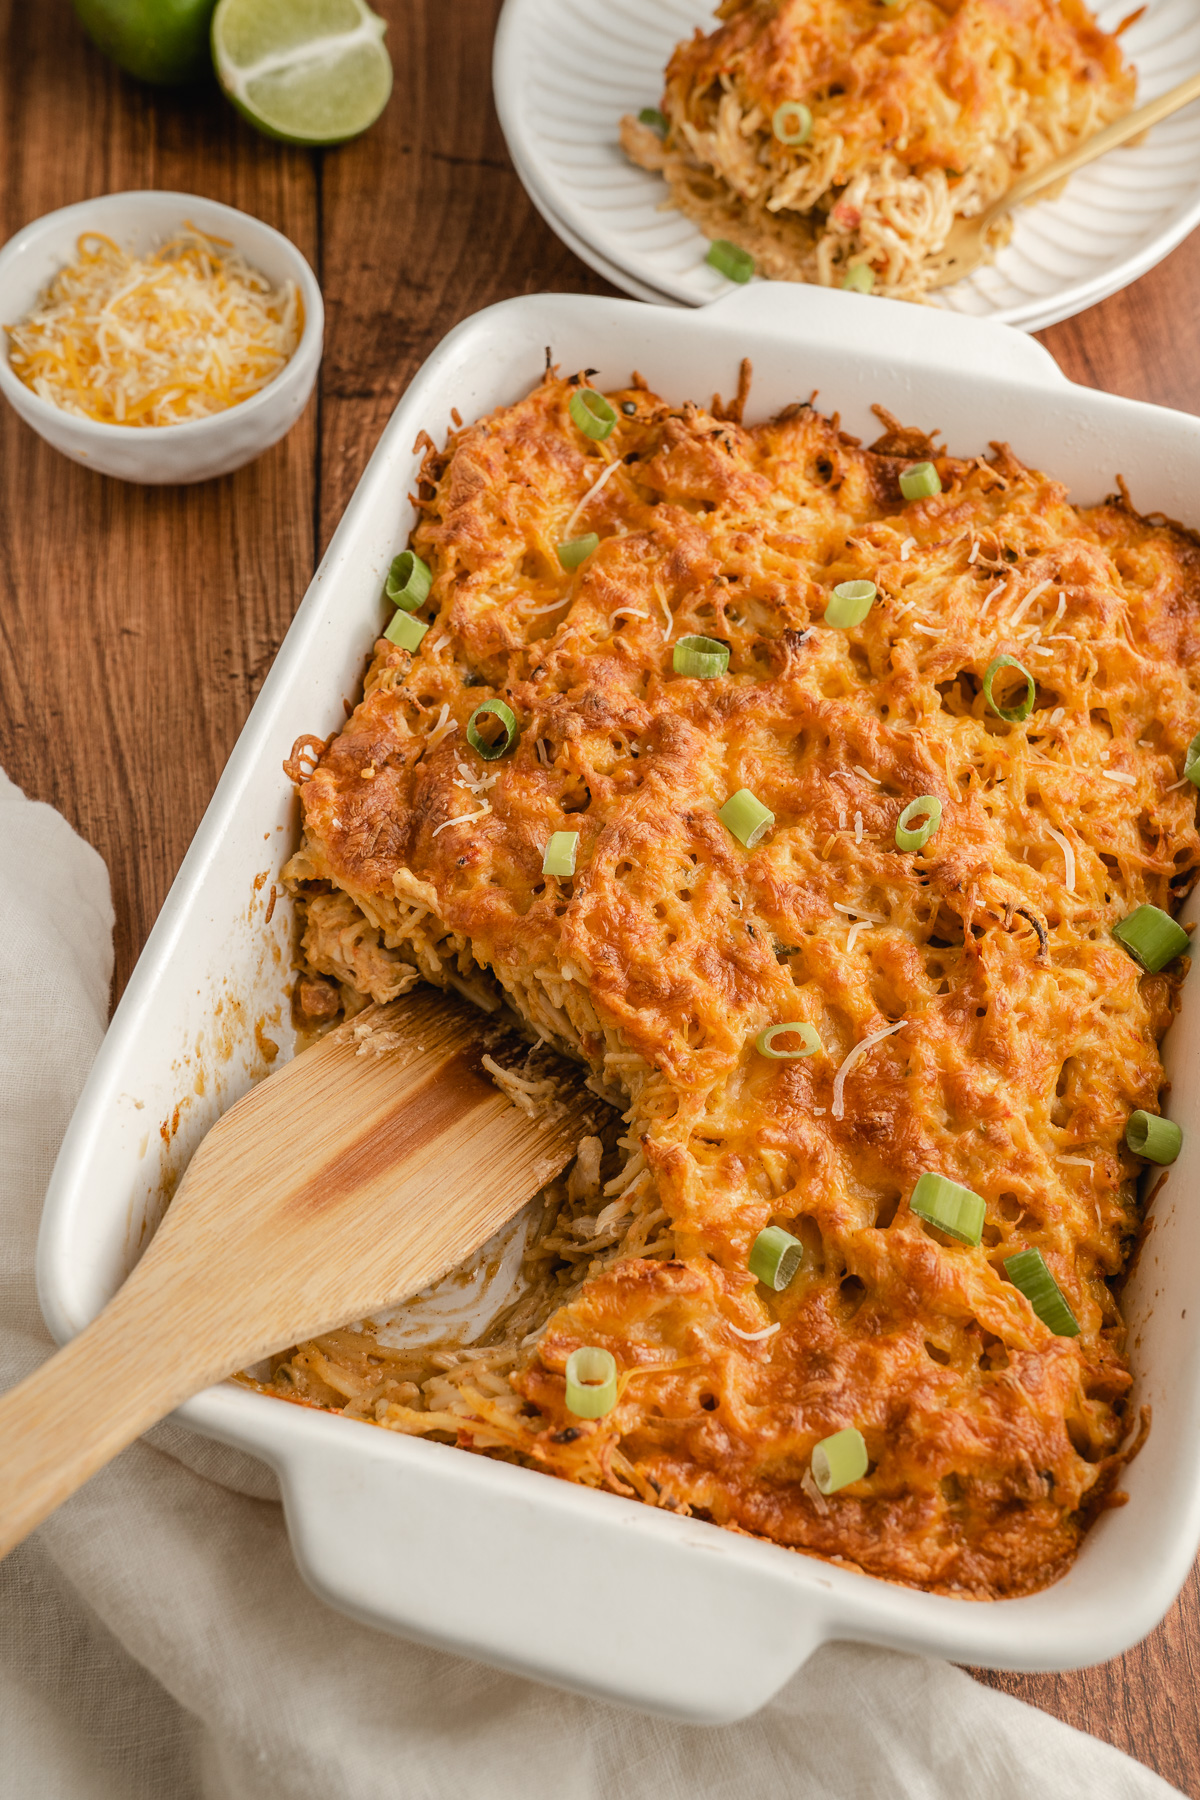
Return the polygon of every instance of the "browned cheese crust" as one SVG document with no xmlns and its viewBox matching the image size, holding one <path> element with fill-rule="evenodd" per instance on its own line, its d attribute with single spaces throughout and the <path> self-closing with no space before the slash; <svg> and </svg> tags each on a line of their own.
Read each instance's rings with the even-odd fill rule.
<svg viewBox="0 0 1200 1800">
<path fill-rule="evenodd" d="M 666 142 L 631 117 L 622 122 L 622 142 L 634 161 L 665 176 L 674 202 L 712 238 L 730 238 L 754 256 L 760 272 L 774 278 L 837 284 L 855 263 L 870 268 L 879 292 L 917 299 L 929 285 L 931 266 L 957 215 L 974 216 L 1013 184 L 1131 108 L 1136 79 L 1113 34 L 1103 31 L 1080 0 L 723 0 L 715 29 L 678 44 L 666 68 L 662 110 L 667 122 Z M 776 108 L 800 102 L 811 114 L 811 132 L 800 143 L 782 141 L 774 128 Z M 799 135 L 793 115 L 782 122 L 784 135 Z"/>
<path fill-rule="evenodd" d="M 1173 910 L 1198 870 L 1195 788 L 1180 775 L 1200 714 L 1196 680 L 1200 549 L 1181 528 L 1139 517 L 1122 498 L 1084 509 L 1001 445 L 987 460 L 954 458 L 894 421 L 870 450 L 804 403 L 757 427 L 632 386 L 611 396 L 619 422 L 606 443 L 583 437 L 567 413 L 573 384 L 550 376 L 526 399 L 460 431 L 426 459 L 414 548 L 433 570 L 425 639 L 413 657 L 381 638 L 354 716 L 299 769 L 306 839 L 291 871 L 308 910 L 306 975 L 316 1011 L 398 992 L 418 978 L 499 984 L 535 1030 L 586 1062 L 627 1107 L 622 1202 L 642 1235 L 581 1283 L 504 1375 L 448 1413 L 385 1397 L 360 1416 L 456 1440 L 924 1587 L 985 1598 L 1021 1594 L 1059 1577 L 1111 1486 L 1131 1424 L 1123 1325 L 1113 1291 L 1140 1221 L 1127 1115 L 1161 1104 L 1159 1049 L 1187 959 L 1146 975 L 1110 932 L 1141 901 Z M 909 1211 L 913 1183 L 928 1170 L 970 1186 L 987 1201 L 982 1244 L 958 1245 Z M 594 1423 L 566 1412 L 564 1362 L 583 1343 L 608 1347 L 622 1372 L 619 1405 Z M 1037 1246 L 1081 1323 L 1078 1338 L 1055 1337 L 1004 1274 L 1004 1257 Z M 825 1499 L 807 1474 L 816 1442 L 854 1424 L 872 1458 L 865 1478 Z M 1037 700 L 1025 723 L 1004 722 L 984 702 L 982 678 L 1002 650 L 1035 671 Z M 778 1296 L 747 1273 L 754 1236 L 773 1222 L 803 1241 L 803 1268 Z M 488 695 L 508 701 L 521 733 L 509 755 L 487 763 L 466 742 L 471 711 Z M 815 1025 L 822 1047 L 804 1060 L 770 1061 L 754 1048 L 764 1026 L 797 1018 Z M 715 680 L 675 675 L 672 646 L 687 633 L 726 641 L 730 671 Z M 743 787 L 774 812 L 774 829 L 747 851 L 716 814 Z M 864 623 L 847 631 L 822 622 L 833 586 L 865 577 L 879 589 Z M 942 826 L 922 851 L 896 848 L 897 815 L 921 794 L 941 799 Z M 543 876 L 543 846 L 559 830 L 580 833 L 575 879 Z M 943 492 L 906 504 L 898 473 L 919 456 L 934 456 Z M 601 543 L 576 572 L 561 568 L 555 546 L 586 531 Z M 849 1052 L 900 1022 L 845 1070 Z"/>
</svg>

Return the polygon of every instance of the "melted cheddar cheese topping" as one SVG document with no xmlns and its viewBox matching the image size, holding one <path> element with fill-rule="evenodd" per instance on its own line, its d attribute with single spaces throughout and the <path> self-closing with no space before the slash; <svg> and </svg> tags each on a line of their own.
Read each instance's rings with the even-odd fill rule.
<svg viewBox="0 0 1200 1800">
<path fill-rule="evenodd" d="M 892 419 L 869 450 L 805 403 L 750 429 L 733 408 L 669 405 L 639 382 L 611 396 L 618 425 L 602 443 L 581 436 L 568 411 L 574 384 L 550 375 L 530 396 L 428 448 L 413 547 L 434 572 L 416 653 L 378 641 L 361 705 L 328 745 L 305 739 L 289 766 L 303 797 L 304 841 L 290 868 L 305 922 L 301 1000 L 315 1016 L 390 998 L 418 979 L 496 986 L 544 1039 L 582 1060 L 625 1110 L 611 1140 L 587 1140 L 558 1221 L 560 1252 L 542 1316 L 418 1371 L 356 1327 L 279 1358 L 269 1390 L 336 1406 L 394 1429 L 437 1435 L 930 1589 L 982 1597 L 1021 1594 L 1058 1577 L 1113 1485 L 1132 1426 L 1125 1335 L 1115 1290 L 1141 1218 L 1126 1118 L 1161 1104 L 1160 1043 L 1187 961 L 1147 975 L 1111 933 L 1139 902 L 1173 910 L 1200 868 L 1194 788 L 1180 773 L 1200 716 L 1200 549 L 1192 535 L 1113 498 L 1085 509 L 1009 451 L 958 459 Z M 957 1244 L 910 1211 L 912 1188 L 926 1170 L 973 1188 L 987 1204 L 981 1244 Z M 565 1409 L 565 1359 L 588 1343 L 612 1351 L 621 1395 L 607 1417 L 577 1420 Z M 1055 1337 L 1004 1273 L 1005 1257 L 1039 1248 L 1082 1327 L 1078 1338 Z M 814 1445 L 848 1425 L 861 1430 L 871 1459 L 866 1476 L 826 1498 L 808 1473 Z M 754 1236 L 774 1222 L 802 1241 L 803 1266 L 779 1295 L 756 1283 L 746 1267 Z M 1030 668 L 1037 692 L 1027 720 L 1008 723 L 986 705 L 981 681 L 1001 652 Z M 508 756 L 486 763 L 466 742 L 472 710 L 490 695 L 508 702 L 521 734 Z M 673 673 L 673 644 L 689 633 L 729 644 L 728 674 L 705 680 Z M 803 1060 L 771 1061 L 754 1048 L 764 1027 L 797 1018 L 815 1026 L 821 1048 Z M 716 815 L 744 787 L 774 813 L 774 826 L 748 851 Z M 879 589 L 865 621 L 848 630 L 823 623 L 833 586 L 863 578 Z M 896 819 L 921 794 L 941 800 L 941 827 L 920 851 L 897 849 Z M 580 833 L 574 878 L 542 875 L 545 842 L 562 829 Z M 935 460 L 943 491 L 906 503 L 898 475 L 918 458 Z M 562 568 L 555 546 L 582 531 L 600 543 L 577 570 Z"/>
</svg>

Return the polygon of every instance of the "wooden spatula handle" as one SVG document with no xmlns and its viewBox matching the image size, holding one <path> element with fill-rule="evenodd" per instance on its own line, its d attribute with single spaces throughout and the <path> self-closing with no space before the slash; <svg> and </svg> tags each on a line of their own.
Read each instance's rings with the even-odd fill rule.
<svg viewBox="0 0 1200 1800">
<path fill-rule="evenodd" d="M 90 1326 L 0 1400 L 0 1558 L 124 1447 L 213 1377 L 197 1365 L 200 1348 L 184 1334 L 164 1327 L 162 1290 L 137 1279 L 137 1272 Z"/>
<path fill-rule="evenodd" d="M 191 1395 L 264 1357 L 350 1319 L 368 1319 L 403 1295 L 416 1293 L 479 1249 L 546 1181 L 556 1177 L 609 1108 L 563 1067 L 561 1090 L 541 1109 L 519 1110 L 494 1083 L 512 1034 L 494 1020 L 428 989 L 358 1016 L 241 1097 L 200 1143 L 159 1228 L 133 1273 L 95 1322 L 28 1380 L 0 1400 L 0 1557 L 124 1446 Z"/>
</svg>

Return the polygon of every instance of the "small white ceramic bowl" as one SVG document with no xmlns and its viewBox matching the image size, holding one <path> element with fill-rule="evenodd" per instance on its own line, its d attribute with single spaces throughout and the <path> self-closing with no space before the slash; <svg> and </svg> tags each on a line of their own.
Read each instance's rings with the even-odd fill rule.
<svg viewBox="0 0 1200 1800">
<path fill-rule="evenodd" d="M 39 397 L 12 373 L 7 335 L 0 332 L 0 390 L 23 419 L 49 443 L 76 462 L 119 479 L 146 484 L 191 483 L 226 474 L 248 463 L 284 436 L 299 417 L 312 393 L 322 354 L 324 311 L 320 288 L 308 262 L 287 238 L 251 215 L 204 197 L 169 191 L 129 191 L 98 197 L 54 211 L 24 227 L 0 251 L 0 326 L 22 320 L 54 275 L 74 259 L 78 235 L 91 230 L 105 233 L 131 253 L 144 254 L 170 238 L 187 221 L 202 231 L 228 240 L 275 285 L 288 278 L 297 281 L 304 305 L 304 327 L 296 350 L 278 377 L 249 399 L 209 418 L 163 427 L 118 426 L 75 417 Z"/>
</svg>

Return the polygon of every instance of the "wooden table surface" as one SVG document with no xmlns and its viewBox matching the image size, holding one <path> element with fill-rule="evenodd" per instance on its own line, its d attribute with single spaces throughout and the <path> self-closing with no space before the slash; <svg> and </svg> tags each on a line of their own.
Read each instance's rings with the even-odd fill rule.
<svg viewBox="0 0 1200 1800">
<path fill-rule="evenodd" d="M 151 91 L 121 76 L 83 39 L 66 0 L 0 0 L 0 241 L 51 208 L 114 190 L 150 187 L 204 193 L 260 216 L 295 240 L 317 270 L 327 305 L 326 349 L 317 398 L 285 441 L 240 474 L 190 489 L 136 489 L 81 470 L 49 449 L 4 406 L 0 420 L 0 766 L 31 795 L 57 806 L 108 862 L 117 914 L 115 996 L 122 989 L 286 628 L 389 414 L 420 363 L 455 322 L 493 300 L 528 291 L 613 292 L 554 237 L 531 207 L 509 162 L 490 98 L 490 51 L 498 0 L 374 0 L 387 18 L 397 88 L 383 119 L 361 140 L 329 153 L 308 153 L 261 139 L 216 94 Z M 1145 1644 L 1106 1666 L 1065 1675 L 980 1677 L 1124 1748 L 1200 1800 L 1200 1588 L 1194 1571 L 1184 1595 Z M 1073 380 L 1200 414 L 1200 233 L 1137 284 L 1091 311 L 1039 335 Z"/>
</svg>

